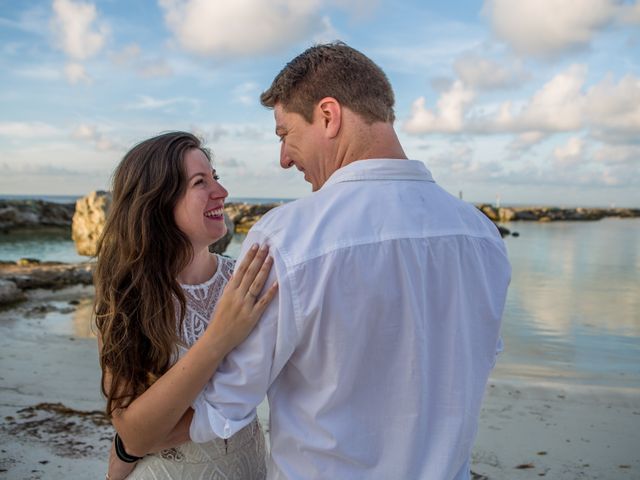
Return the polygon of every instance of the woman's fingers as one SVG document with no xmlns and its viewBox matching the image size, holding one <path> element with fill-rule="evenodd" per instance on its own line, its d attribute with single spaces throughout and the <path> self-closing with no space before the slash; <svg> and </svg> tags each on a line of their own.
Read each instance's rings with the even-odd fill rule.
<svg viewBox="0 0 640 480">
<path fill-rule="evenodd" d="M 227 352 L 243 341 L 256 324 L 266 308 L 276 295 L 278 288 L 277 281 L 270 285 L 262 295 L 260 295 L 267 281 L 274 262 L 272 257 L 268 257 L 268 248 L 266 245 L 259 249 L 254 246 L 249 250 L 235 272 L 219 301 L 207 331 L 223 341 L 222 343 L 228 346 Z"/>
<path fill-rule="evenodd" d="M 229 284 L 231 286 L 234 288 L 240 287 L 242 281 L 251 263 L 255 257 L 258 252 L 259 248 L 259 244 L 253 244 L 249 249 L 245 255 L 242 261 L 234 270 L 234 273 Z"/>
<path fill-rule="evenodd" d="M 268 245 L 262 245 L 253 258 L 245 272 L 243 272 L 243 278 L 240 279 L 239 291 L 244 295 L 249 291 L 254 297 L 258 295 L 250 291 L 252 285 L 267 258 L 268 252 Z M 259 290 L 257 292 L 259 295 Z"/>
<path fill-rule="evenodd" d="M 249 288 L 249 293 L 256 299 L 262 290 L 266 282 L 273 264 L 273 258 L 269 256 L 265 260 L 261 266 Z"/>
<path fill-rule="evenodd" d="M 262 314 L 266 308 L 276 295 L 278 288 L 278 283 L 276 280 L 268 289 L 265 293 L 256 303 L 254 307 L 254 312 L 257 316 L 259 318 Z"/>
</svg>

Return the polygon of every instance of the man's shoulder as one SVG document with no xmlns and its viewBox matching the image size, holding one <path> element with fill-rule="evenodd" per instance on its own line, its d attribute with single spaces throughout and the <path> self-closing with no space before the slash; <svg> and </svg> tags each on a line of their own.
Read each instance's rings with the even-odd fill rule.
<svg viewBox="0 0 640 480">
<path fill-rule="evenodd" d="M 264 236 L 274 239 L 280 238 L 285 232 L 296 228 L 301 221 L 308 215 L 309 208 L 313 201 L 307 197 L 288 202 L 270 210 L 263 215 L 259 221 L 255 223 L 250 231 L 259 232 Z"/>
</svg>

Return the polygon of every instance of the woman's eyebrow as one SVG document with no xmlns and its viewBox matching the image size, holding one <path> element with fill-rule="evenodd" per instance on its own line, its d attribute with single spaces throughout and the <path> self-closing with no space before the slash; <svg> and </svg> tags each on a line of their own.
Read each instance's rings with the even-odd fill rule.
<svg viewBox="0 0 640 480">
<path fill-rule="evenodd" d="M 197 176 L 204 176 L 206 177 L 209 172 L 204 173 L 202 172 L 196 172 L 188 178 L 188 181 L 190 181 Z"/>
</svg>

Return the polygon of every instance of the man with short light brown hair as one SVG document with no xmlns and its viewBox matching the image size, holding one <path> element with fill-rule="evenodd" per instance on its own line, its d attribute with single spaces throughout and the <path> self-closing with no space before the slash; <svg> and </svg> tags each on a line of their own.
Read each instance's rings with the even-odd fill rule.
<svg viewBox="0 0 640 480">
<path fill-rule="evenodd" d="M 290 62 L 285 67 L 276 77 L 269 89 L 262 93 L 260 99 L 263 106 L 273 109 L 278 102 L 288 111 L 302 115 L 308 122 L 312 123 L 312 111 L 317 102 L 324 97 L 333 97 L 343 106 L 348 108 L 359 115 L 369 124 L 376 122 L 392 123 L 395 119 L 394 110 L 394 96 L 392 88 L 385 74 L 376 64 L 363 54 L 341 42 L 337 42 L 310 48 Z"/>
<path fill-rule="evenodd" d="M 369 58 L 342 43 L 313 46 L 286 65 L 260 100 L 275 111 L 276 133 L 281 141 L 280 163 L 283 168 L 297 167 L 312 186 L 313 194 L 270 211 L 249 231 L 241 257 L 253 243 L 268 244 L 275 263 L 271 273 L 279 282 L 278 295 L 246 342 L 233 351 L 195 403 L 190 437 L 198 442 L 231 435 L 253 421 L 256 407 L 267 393 L 270 407 L 270 454 L 268 479 L 428 479 L 467 480 L 470 476 L 470 455 L 477 427 L 482 395 L 500 345 L 499 331 L 510 273 L 505 247 L 494 225 L 478 209 L 453 197 L 438 186 L 422 162 L 407 159 L 393 127 L 393 94 L 385 75 Z"/>
</svg>

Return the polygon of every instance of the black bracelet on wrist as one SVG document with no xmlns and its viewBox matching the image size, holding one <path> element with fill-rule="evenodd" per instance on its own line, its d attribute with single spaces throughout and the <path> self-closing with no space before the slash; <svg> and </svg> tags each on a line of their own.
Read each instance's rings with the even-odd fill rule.
<svg viewBox="0 0 640 480">
<path fill-rule="evenodd" d="M 133 463 L 141 459 L 143 457 L 139 457 L 128 454 L 125 449 L 124 445 L 118 433 L 116 433 L 114 439 L 115 451 L 118 458 L 122 461 L 128 463 Z"/>
</svg>

